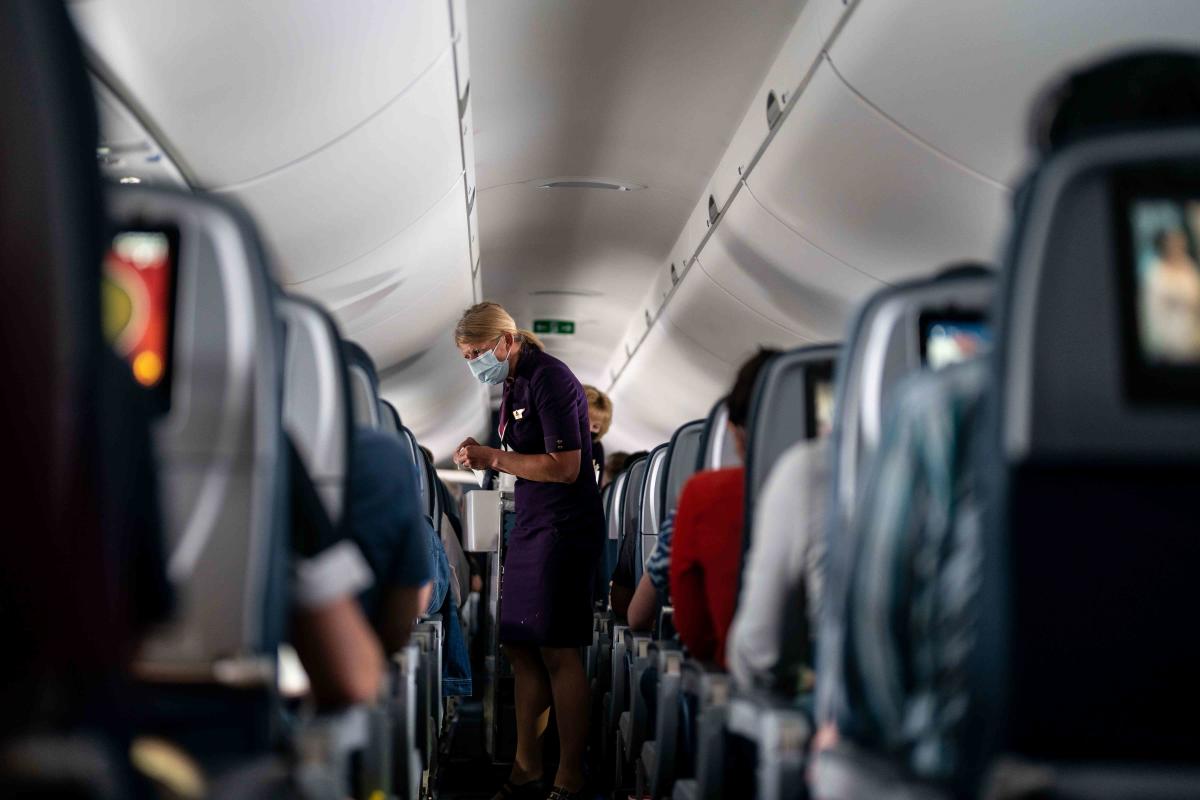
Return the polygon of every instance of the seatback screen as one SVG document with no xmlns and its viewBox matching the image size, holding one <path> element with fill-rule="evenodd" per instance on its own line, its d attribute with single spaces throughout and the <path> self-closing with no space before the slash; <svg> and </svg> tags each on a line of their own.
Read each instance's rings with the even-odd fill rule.
<svg viewBox="0 0 1200 800">
<path fill-rule="evenodd" d="M 105 336 L 115 351 L 128 362 L 134 380 L 155 397 L 155 406 L 162 411 L 169 409 L 169 401 L 173 316 L 174 276 L 177 235 L 171 230 L 131 230 L 117 233 L 105 258 L 102 283 L 102 317 Z"/>
<path fill-rule="evenodd" d="M 812 439 L 827 436 L 832 430 L 834 414 L 835 388 L 833 376 L 833 363 L 812 365 L 808 369 L 806 406 L 807 404 L 807 438 Z"/>
<path fill-rule="evenodd" d="M 1200 403 L 1200 181 L 1179 171 L 1162 170 L 1119 176 L 1116 191 L 1117 257 L 1123 324 L 1126 394 L 1134 402 L 1167 403 Z"/>
<path fill-rule="evenodd" d="M 1134 263 L 1125 265 L 1136 272 L 1137 332 L 1142 358 L 1150 364 L 1171 365 L 1200 365 L 1200 264 L 1197 259 L 1197 246 L 1200 241 L 1200 201 L 1162 198 L 1137 198 L 1129 207 Z"/>
<path fill-rule="evenodd" d="M 931 369 L 938 370 L 984 353 L 991 347 L 991 330 L 980 314 L 940 314 L 922 315 L 920 325 L 922 363 Z"/>
</svg>

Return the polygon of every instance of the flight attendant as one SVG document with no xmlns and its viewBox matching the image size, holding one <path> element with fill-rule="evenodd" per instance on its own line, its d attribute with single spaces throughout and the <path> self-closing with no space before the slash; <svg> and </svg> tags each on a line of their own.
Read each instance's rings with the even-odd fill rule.
<svg viewBox="0 0 1200 800">
<path fill-rule="evenodd" d="M 535 334 L 517 328 L 511 316 L 497 303 L 484 302 L 467 309 L 455 329 L 455 341 L 474 375 L 484 383 L 505 385 L 498 427 L 503 449 L 489 448 L 468 437 L 458 448 L 453 459 L 460 466 L 501 471 L 515 476 L 516 520 L 507 542 L 500 607 L 500 639 L 514 670 L 518 743 L 511 776 L 495 797 L 563 800 L 581 796 L 589 698 L 588 684 L 579 648 L 591 643 L 593 577 L 605 538 L 603 513 L 592 464 L 591 437 L 586 396 L 579 381 L 563 362 L 548 354 Z M 538 720 L 553 701 L 560 740 L 560 763 L 549 794 L 543 794 Z"/>
</svg>

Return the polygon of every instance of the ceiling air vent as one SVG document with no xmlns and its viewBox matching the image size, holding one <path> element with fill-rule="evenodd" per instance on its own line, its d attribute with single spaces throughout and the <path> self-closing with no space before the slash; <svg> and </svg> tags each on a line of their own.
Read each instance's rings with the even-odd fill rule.
<svg viewBox="0 0 1200 800">
<path fill-rule="evenodd" d="M 569 176 L 546 179 L 539 179 L 527 182 L 538 189 L 582 189 L 627 192 L 640 190 L 646 188 L 644 185 L 617 179 L 587 176 Z"/>
</svg>

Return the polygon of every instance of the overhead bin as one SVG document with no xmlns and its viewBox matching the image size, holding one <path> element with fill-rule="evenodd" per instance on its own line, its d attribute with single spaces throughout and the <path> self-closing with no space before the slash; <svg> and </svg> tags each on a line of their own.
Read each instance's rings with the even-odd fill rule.
<svg viewBox="0 0 1200 800">
<path fill-rule="evenodd" d="M 383 112 L 327 148 L 262 179 L 221 191 L 246 205 L 264 229 L 284 283 L 293 283 L 322 275 L 379 248 L 431 208 L 455 182 L 462 172 L 457 109 L 453 88 L 452 63 L 447 49 L 432 69 Z"/>
<path fill-rule="evenodd" d="M 409 296 L 422 295 L 444 282 L 451 270 L 469 274 L 471 266 L 468 242 L 468 225 L 462 197 L 461 177 L 427 212 L 378 248 L 337 269 L 310 280 L 285 284 L 289 290 L 320 300 L 338 319 L 341 324 L 352 328 L 370 325 L 370 313 L 384 291 L 399 287 Z"/>
<path fill-rule="evenodd" d="M 836 30 L 843 17 L 847 16 L 853 9 L 862 4 L 857 0 L 809 0 L 808 4 L 812 9 L 823 41 L 827 42 Z"/>
<path fill-rule="evenodd" d="M 728 364 L 738 366 L 760 346 L 787 348 L 801 344 L 802 340 L 796 333 L 777 324 L 750 308 L 714 282 L 702 268 L 705 256 L 701 255 L 698 264 L 681 284 L 663 313 L 675 331 L 690 338 L 709 355 L 708 361 L 715 357 Z M 648 352 L 648 340 L 637 358 L 654 356 Z M 706 365 L 702 362 L 692 365 L 699 371 Z"/>
<path fill-rule="evenodd" d="M 1002 3 L 930 3 L 917 0 L 892 0 L 862 4 L 854 11 L 830 51 L 834 65 L 854 88 L 904 127 L 950 157 L 994 179 L 1007 182 L 1016 179 L 1026 162 L 1027 122 L 1031 102 L 1051 78 L 1090 59 L 1139 46 L 1178 47 L 1191 51 L 1200 37 L 1200 22 L 1194 2 L 1126 3 L 1048 2 L 1041 0 L 1008 0 Z"/>
<path fill-rule="evenodd" d="M 841 337 L 848 313 L 859 300 L 884 284 L 816 247 L 765 210 L 748 191 L 738 195 L 698 259 L 699 266 L 710 280 L 753 313 L 793 333 L 800 339 L 816 342 L 831 341 Z"/>
<path fill-rule="evenodd" d="M 465 216 L 460 209 L 438 208 L 440 213 L 424 219 L 405 239 L 414 248 L 405 255 L 400 280 L 346 306 L 335 308 L 334 312 L 350 337 L 361 342 L 381 366 L 393 364 L 426 348 L 432 337 L 448 335 L 462 310 L 470 304 L 472 284 Z"/>
<path fill-rule="evenodd" d="M 792 101 L 796 90 L 821 54 L 823 42 L 817 18 L 821 4 L 811 0 L 803 8 L 797 21 L 749 106 L 730 143 L 711 178 L 708 192 L 714 195 L 719 206 L 723 207 L 732 195 L 737 185 L 749 171 L 773 127 L 773 121 L 777 120 Z"/>
<path fill-rule="evenodd" d="M 680 420 L 705 416 L 715 399 L 729 389 L 736 367 L 715 357 L 691 338 L 682 334 L 665 318 L 650 331 L 637 358 L 630 362 L 611 392 L 614 406 L 623 421 L 621 427 L 610 432 L 611 449 L 644 447 L 645 443 L 668 439 Z M 610 444 L 606 438 L 606 450 Z"/>
<path fill-rule="evenodd" d="M 222 4 L 217 14 L 210 3 L 165 3 L 154 0 L 133 0 L 119 3 L 68 3 L 81 34 L 120 85 L 152 114 L 159 129 L 207 187 L 231 185 L 283 167 L 326 147 L 383 110 L 450 48 L 449 6 L 443 2 L 340 4 L 316 0 L 268 0 Z M 163 35 L 162 31 L 189 31 L 187 36 Z"/>
<path fill-rule="evenodd" d="M 822 63 L 746 183 L 759 204 L 800 236 L 837 259 L 885 282 L 925 273 L 951 260 L 993 260 L 1010 204 L 1007 188 L 948 160 L 868 106 L 842 83 L 826 61 Z"/>
</svg>

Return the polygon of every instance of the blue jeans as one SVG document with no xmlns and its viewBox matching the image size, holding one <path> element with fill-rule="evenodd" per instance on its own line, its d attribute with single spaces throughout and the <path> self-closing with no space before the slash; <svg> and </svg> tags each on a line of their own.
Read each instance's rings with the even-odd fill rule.
<svg viewBox="0 0 1200 800">
<path fill-rule="evenodd" d="M 433 581 L 433 589 L 429 606 L 425 611 L 426 615 L 440 614 L 443 621 L 442 662 L 443 666 L 442 683 L 442 696 L 469 696 L 473 693 L 472 674 L 469 653 L 461 626 L 458 607 L 454 601 L 450 586 L 451 574 L 448 560 L 443 544 L 431 523 L 428 529 L 431 562 L 435 565 Z"/>
</svg>

